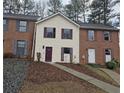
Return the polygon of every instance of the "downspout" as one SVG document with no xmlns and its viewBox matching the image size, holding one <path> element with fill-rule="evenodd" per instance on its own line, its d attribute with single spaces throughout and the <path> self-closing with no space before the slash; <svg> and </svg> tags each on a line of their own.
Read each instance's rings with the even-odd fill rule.
<svg viewBox="0 0 124 93">
<path fill-rule="evenodd" d="M 35 46 L 36 34 L 36 22 L 35 24 L 33 36 L 33 40 L 32 51 L 32 57 L 34 61 L 35 50 Z"/>
</svg>

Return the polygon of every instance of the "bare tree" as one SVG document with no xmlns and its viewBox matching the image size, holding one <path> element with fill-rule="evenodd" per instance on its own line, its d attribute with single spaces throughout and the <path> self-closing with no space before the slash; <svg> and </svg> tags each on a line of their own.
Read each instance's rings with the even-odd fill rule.
<svg viewBox="0 0 124 93">
<path fill-rule="evenodd" d="M 73 20 L 77 22 L 78 20 L 79 22 L 79 16 L 80 18 L 83 14 L 83 19 L 85 23 L 86 19 L 86 13 L 88 10 L 88 4 L 90 0 L 71 0 L 69 4 L 67 5 L 65 5 L 64 10 L 66 11 L 64 11 L 67 16 Z"/>
<path fill-rule="evenodd" d="M 3 12 L 6 13 L 18 14 L 20 10 L 20 0 L 3 0 Z"/>
<path fill-rule="evenodd" d="M 62 1 L 60 0 L 50 0 L 47 2 L 48 8 L 48 15 L 51 14 L 58 13 L 56 12 L 61 12 L 62 8 L 63 4 L 62 6 Z"/>
<path fill-rule="evenodd" d="M 40 16 L 42 18 L 44 18 L 45 14 L 46 7 L 46 3 L 45 2 L 41 2 L 40 0 L 37 2 L 36 1 L 35 8 L 35 15 Z"/>
<path fill-rule="evenodd" d="M 28 15 L 32 15 L 33 10 L 35 6 L 35 2 L 32 0 L 21 0 L 21 14 Z"/>
</svg>

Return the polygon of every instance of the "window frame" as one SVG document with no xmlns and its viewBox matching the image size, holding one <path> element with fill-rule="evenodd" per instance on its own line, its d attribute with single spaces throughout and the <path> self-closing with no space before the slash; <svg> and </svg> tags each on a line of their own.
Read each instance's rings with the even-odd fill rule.
<svg viewBox="0 0 124 93">
<path fill-rule="evenodd" d="M 95 31 L 94 30 L 88 30 L 88 39 L 89 41 L 94 41 L 95 40 Z M 91 33 L 93 34 L 91 35 Z M 91 38 L 91 36 L 93 37 Z M 93 32 L 93 33 L 92 33 Z"/>
<path fill-rule="evenodd" d="M 44 38 L 56 38 L 56 28 L 54 27 L 44 27 Z M 46 29 L 52 29 L 51 34 L 52 32 L 52 35 L 50 36 L 48 36 L 48 33 L 51 33 L 49 32 L 50 30 L 49 31 Z"/>
<path fill-rule="evenodd" d="M 28 22 L 25 20 L 19 20 L 18 27 L 18 31 L 21 32 L 27 32 L 27 30 Z M 21 24 L 21 22 L 26 22 L 26 25 Z M 21 30 L 21 28 L 22 28 L 22 29 Z M 24 29 L 25 29 L 25 30 L 24 31 Z"/>
<path fill-rule="evenodd" d="M 17 41 L 16 46 L 16 55 L 19 56 L 25 56 L 27 44 L 27 41 L 25 40 L 17 40 L 16 43 Z M 21 54 L 17 52 L 19 52 L 18 49 L 21 48 L 23 48 L 24 49 L 24 54 L 22 55 L 18 55 Z M 21 47 L 19 46 L 19 42 L 23 43 L 22 42 L 25 44 L 21 45 Z M 23 47 L 23 46 L 24 46 L 25 47 Z"/>
<path fill-rule="evenodd" d="M 62 28 L 61 39 L 73 39 L 73 29 Z M 64 32 L 65 30 L 69 30 L 70 32 L 69 31 L 70 35 L 69 37 L 66 37 L 66 35 L 64 35 L 65 33 Z"/>
<path fill-rule="evenodd" d="M 64 61 L 64 54 L 70 54 L 70 62 L 73 58 L 73 48 L 71 47 L 61 47 L 61 61 Z M 68 53 L 66 52 L 65 51 L 66 48 L 69 52 Z"/>
<path fill-rule="evenodd" d="M 103 33 L 103 37 L 104 41 L 110 41 L 111 39 L 111 33 L 108 31 L 104 31 Z M 108 36 L 108 37 L 104 35 L 107 33 L 109 34 L 107 34 Z M 104 39 L 107 38 L 108 38 L 108 40 Z"/>
</svg>

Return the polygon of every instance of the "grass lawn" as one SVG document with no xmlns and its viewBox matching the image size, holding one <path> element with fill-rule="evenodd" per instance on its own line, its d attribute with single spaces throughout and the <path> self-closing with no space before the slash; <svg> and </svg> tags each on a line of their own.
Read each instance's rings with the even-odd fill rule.
<svg viewBox="0 0 124 93">
<path fill-rule="evenodd" d="M 25 80 L 24 79 L 23 84 L 19 90 L 18 93 L 106 93 L 106 92 L 97 87 L 96 86 L 85 81 L 75 77 L 75 76 L 72 75 L 57 68 L 45 63 L 40 63 L 32 62 L 28 67 L 28 69 Z"/>
</svg>

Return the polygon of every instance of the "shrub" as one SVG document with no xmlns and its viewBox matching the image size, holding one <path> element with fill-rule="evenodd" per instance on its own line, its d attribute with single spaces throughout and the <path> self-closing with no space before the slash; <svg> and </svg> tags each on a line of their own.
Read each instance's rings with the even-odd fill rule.
<svg viewBox="0 0 124 93">
<path fill-rule="evenodd" d="M 37 52 L 37 58 L 38 62 L 40 62 L 41 54 L 40 52 Z"/>
<path fill-rule="evenodd" d="M 91 67 L 98 68 L 102 66 L 98 64 L 94 64 L 90 63 L 87 65 L 90 65 Z"/>
<path fill-rule="evenodd" d="M 107 68 L 111 69 L 115 69 L 117 67 L 117 63 L 113 60 L 106 63 Z"/>
</svg>

